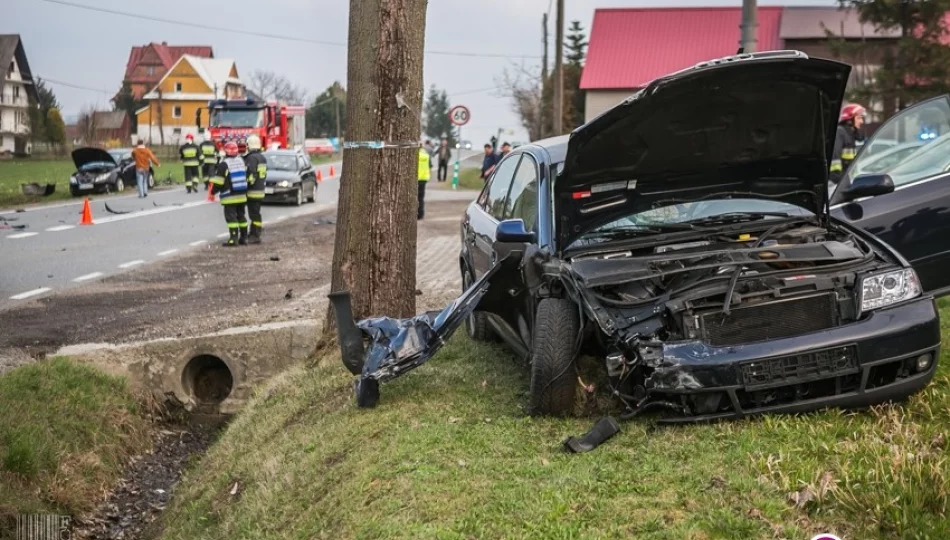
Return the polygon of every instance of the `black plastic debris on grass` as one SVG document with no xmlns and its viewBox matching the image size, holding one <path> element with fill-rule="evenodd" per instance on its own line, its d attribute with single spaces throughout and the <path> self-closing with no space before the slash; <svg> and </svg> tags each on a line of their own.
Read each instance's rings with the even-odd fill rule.
<svg viewBox="0 0 950 540">
<path fill-rule="evenodd" d="M 477 308 L 480 302 L 492 289 L 490 279 L 505 264 L 499 263 L 494 266 L 450 304 L 440 311 L 431 311 L 409 318 L 399 319 L 387 317 L 368 318 L 354 323 L 349 291 L 334 292 L 328 296 L 335 312 L 343 363 L 351 373 L 360 377 L 354 382 L 358 406 L 362 408 L 376 407 L 379 397 L 379 383 L 394 379 L 426 363 Z"/>
</svg>

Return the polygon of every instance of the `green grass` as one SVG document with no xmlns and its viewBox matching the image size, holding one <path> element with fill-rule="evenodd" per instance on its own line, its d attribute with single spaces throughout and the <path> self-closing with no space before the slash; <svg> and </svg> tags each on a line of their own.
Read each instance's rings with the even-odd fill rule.
<svg viewBox="0 0 950 540">
<path fill-rule="evenodd" d="M 459 178 L 458 189 L 471 190 L 480 191 L 484 185 L 484 181 L 480 177 L 480 169 L 476 168 L 464 168 L 459 170 Z M 447 182 L 442 183 L 436 182 L 434 169 L 433 172 L 433 177 L 430 181 L 430 186 L 439 189 L 452 189 L 452 176 L 453 172 L 451 167 L 448 172 Z"/>
<path fill-rule="evenodd" d="M 69 177 L 75 170 L 75 166 L 69 158 L 59 159 L 25 158 L 27 159 L 0 160 L 0 208 L 36 203 L 70 199 L 69 184 Z M 170 176 L 174 184 L 183 183 L 183 168 L 179 163 L 162 161 L 163 167 L 155 169 L 156 181 L 159 185 L 165 178 Z M 56 192 L 49 197 L 27 197 L 22 194 L 21 184 L 36 183 L 43 185 L 50 183 L 56 183 Z M 96 196 L 109 196 L 101 194 Z"/>
<path fill-rule="evenodd" d="M 151 447 L 147 421 L 140 413 L 140 407 L 122 380 L 104 374 L 92 368 L 58 358 L 17 368 L 0 377 L 0 512 L 0 525 L 17 514 L 32 513 L 56 513 L 72 515 L 88 510 L 117 479 L 127 458 Z"/>
<path fill-rule="evenodd" d="M 342 158 L 341 154 L 333 154 L 331 155 L 311 155 L 311 162 L 315 165 L 321 165 L 327 163 L 338 161 Z"/>
<path fill-rule="evenodd" d="M 583 455 L 565 455 L 559 444 L 567 435 L 585 433 L 595 418 L 533 419 L 522 415 L 528 371 L 500 348 L 470 342 L 460 331 L 433 361 L 401 379 L 384 385 L 377 410 L 356 409 L 348 375 L 334 358 L 311 370 L 295 369 L 280 376 L 241 413 L 198 467 L 190 470 L 164 522 L 166 539 L 305 538 L 501 538 L 803 538 L 828 530 L 850 538 L 949 538 L 950 520 L 947 515 L 950 466 L 944 455 L 945 436 L 950 429 L 950 366 L 947 354 L 932 386 L 906 403 L 855 413 L 837 411 L 699 426 L 655 427 L 648 419 L 626 423 L 622 433 L 594 452 Z M 789 497 L 795 491 L 814 499 L 796 507 Z"/>
</svg>

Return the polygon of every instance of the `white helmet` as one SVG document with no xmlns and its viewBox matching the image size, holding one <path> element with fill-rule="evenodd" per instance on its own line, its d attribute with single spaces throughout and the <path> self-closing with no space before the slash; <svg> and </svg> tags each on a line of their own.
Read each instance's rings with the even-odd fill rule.
<svg viewBox="0 0 950 540">
<path fill-rule="evenodd" d="M 262 146 L 260 137 L 255 134 L 250 134 L 246 140 L 246 144 L 248 151 L 254 151 L 261 150 Z"/>
</svg>

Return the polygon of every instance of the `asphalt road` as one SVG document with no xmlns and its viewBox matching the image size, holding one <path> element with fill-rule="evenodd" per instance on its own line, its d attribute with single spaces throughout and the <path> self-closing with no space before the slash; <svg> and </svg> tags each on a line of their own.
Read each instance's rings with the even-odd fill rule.
<svg viewBox="0 0 950 540">
<path fill-rule="evenodd" d="M 147 198 L 139 199 L 134 193 L 90 201 L 95 225 L 79 226 L 82 200 L 29 209 L 19 213 L 0 210 L 0 217 L 17 220 L 11 225 L 28 225 L 24 231 L 0 229 L 0 310 L 68 288 L 122 272 L 134 272 L 136 268 L 188 250 L 203 249 L 227 236 L 221 205 L 205 201 L 205 194 L 186 194 L 182 186 L 151 192 Z M 290 205 L 265 205 L 262 212 L 265 225 L 265 243 L 267 235 L 267 224 L 312 214 L 336 206 L 340 176 L 328 177 L 330 163 L 319 166 L 325 178 L 318 186 L 316 203 L 298 207 Z M 426 200 L 470 200 L 475 197 L 471 192 L 430 190 Z M 341 162 L 334 162 L 335 173 L 340 174 Z M 113 211 L 130 213 L 112 214 L 105 209 L 106 202 Z"/>
</svg>

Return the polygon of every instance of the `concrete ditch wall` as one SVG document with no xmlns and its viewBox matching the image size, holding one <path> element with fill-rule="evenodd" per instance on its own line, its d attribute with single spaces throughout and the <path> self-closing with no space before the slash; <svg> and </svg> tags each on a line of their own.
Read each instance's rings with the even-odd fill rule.
<svg viewBox="0 0 950 540">
<path fill-rule="evenodd" d="M 190 412 L 233 414 L 241 408 L 250 396 L 253 387 L 292 365 L 307 359 L 315 352 L 319 321 L 313 319 L 234 328 L 213 334 L 189 338 L 155 340 L 121 345 L 103 344 L 87 344 L 63 347 L 55 355 L 70 357 L 77 361 L 92 365 L 108 373 L 127 378 L 133 391 L 150 391 L 157 399 L 178 401 Z"/>
</svg>

